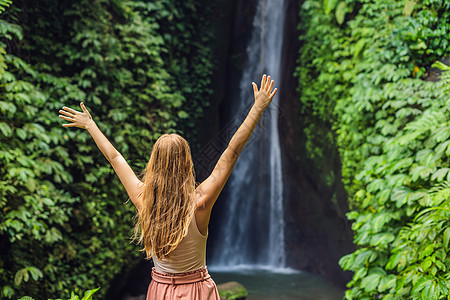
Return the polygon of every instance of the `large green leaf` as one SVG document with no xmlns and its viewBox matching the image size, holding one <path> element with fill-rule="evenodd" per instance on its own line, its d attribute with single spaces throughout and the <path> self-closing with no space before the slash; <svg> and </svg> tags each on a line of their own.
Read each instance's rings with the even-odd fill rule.
<svg viewBox="0 0 450 300">
<path fill-rule="evenodd" d="M 422 291 L 422 299 L 439 299 L 440 294 L 440 290 L 439 287 L 435 281 L 433 281 L 430 283 L 426 284 Z"/>
<path fill-rule="evenodd" d="M 450 227 L 449 227 L 445 229 L 443 233 L 443 242 L 444 248 L 447 252 L 448 248 L 450 239 Z"/>
<path fill-rule="evenodd" d="M 367 41 L 365 39 L 361 39 L 355 44 L 354 49 L 354 54 L 353 52 L 354 57 L 356 57 L 361 53 L 362 53 L 361 51 L 363 50 L 365 46 Z"/>
<path fill-rule="evenodd" d="M 336 8 L 336 12 L 335 13 L 336 19 L 338 23 L 339 24 L 343 24 L 344 20 L 345 20 L 345 16 L 348 10 L 347 5 L 345 1 L 340 1 Z"/>
<path fill-rule="evenodd" d="M 382 276 L 379 274 L 371 274 L 361 280 L 361 288 L 362 288 L 367 292 L 375 291 L 380 281 Z"/>
<path fill-rule="evenodd" d="M 9 124 L 5 122 L 0 122 L 0 130 L 4 137 L 10 137 L 12 133 L 12 130 Z"/>
<path fill-rule="evenodd" d="M 340 0 L 323 0 L 324 13 L 325 12 L 327 14 L 331 13 L 336 7 L 339 1 Z"/>
<path fill-rule="evenodd" d="M 403 10 L 403 14 L 406 16 L 411 16 L 412 13 L 416 4 L 416 2 L 411 0 L 407 0 L 405 3 L 404 9 Z"/>
<path fill-rule="evenodd" d="M 92 295 L 100 289 L 101 288 L 97 288 L 95 289 L 86 291 L 84 294 L 83 298 L 80 300 L 88 300 L 92 299 Z"/>
<path fill-rule="evenodd" d="M 383 276 L 380 281 L 378 288 L 379 293 L 380 292 L 383 292 L 390 289 L 395 287 L 396 281 L 396 277 L 394 274 L 390 274 L 387 276 Z"/>
</svg>

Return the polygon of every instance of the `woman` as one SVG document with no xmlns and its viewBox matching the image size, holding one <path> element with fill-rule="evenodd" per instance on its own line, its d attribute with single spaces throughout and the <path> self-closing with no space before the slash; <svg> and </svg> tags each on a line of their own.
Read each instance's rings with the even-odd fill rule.
<svg viewBox="0 0 450 300">
<path fill-rule="evenodd" d="M 64 106 L 59 117 L 71 123 L 61 125 L 67 127 L 78 127 L 88 130 L 98 147 L 113 167 L 138 212 L 138 220 L 135 233 L 143 244 L 148 259 L 152 258 L 155 266 L 152 270 L 152 278 L 147 295 L 147 300 L 152 299 L 219 299 L 216 286 L 206 270 L 206 242 L 210 217 L 212 208 L 230 175 L 239 155 L 255 128 L 260 117 L 272 100 L 277 91 L 276 87 L 272 92 L 274 82 L 270 80 L 270 76 L 263 75 L 260 90 L 254 82 L 253 84 L 255 102 L 247 116 L 230 141 L 228 146 L 219 159 L 211 175 L 195 189 L 195 184 L 193 164 L 188 143 L 178 134 L 164 134 L 155 143 L 148 163 L 143 181 L 140 181 L 122 156 L 101 132 L 82 102 L 80 105 L 83 113 Z"/>
</svg>

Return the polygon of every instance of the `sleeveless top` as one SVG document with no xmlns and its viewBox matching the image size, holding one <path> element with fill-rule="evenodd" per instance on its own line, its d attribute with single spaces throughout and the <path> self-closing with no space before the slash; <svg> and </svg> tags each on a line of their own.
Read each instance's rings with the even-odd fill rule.
<svg viewBox="0 0 450 300">
<path fill-rule="evenodd" d="M 197 226 L 194 212 L 194 215 L 189 226 L 187 235 L 182 240 L 175 250 L 170 255 L 170 259 L 164 258 L 160 260 L 154 255 L 152 258 L 156 271 L 162 273 L 169 273 L 169 274 L 190 272 L 206 266 L 206 244 L 208 235 L 201 234 Z"/>
</svg>

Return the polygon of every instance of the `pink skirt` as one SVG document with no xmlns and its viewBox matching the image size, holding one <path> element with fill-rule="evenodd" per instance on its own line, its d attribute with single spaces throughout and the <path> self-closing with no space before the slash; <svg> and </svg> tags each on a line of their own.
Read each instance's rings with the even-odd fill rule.
<svg viewBox="0 0 450 300">
<path fill-rule="evenodd" d="M 186 273 L 174 274 L 166 274 L 157 272 L 154 267 L 152 270 L 152 280 L 150 283 L 147 294 L 146 300 L 162 300 L 175 299 L 198 300 L 220 300 L 217 288 L 215 283 L 209 274 L 206 267 Z"/>
</svg>

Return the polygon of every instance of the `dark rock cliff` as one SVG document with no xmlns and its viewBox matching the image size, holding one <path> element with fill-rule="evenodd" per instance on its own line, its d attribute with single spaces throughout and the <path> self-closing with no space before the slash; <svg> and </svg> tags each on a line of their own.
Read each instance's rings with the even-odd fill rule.
<svg viewBox="0 0 450 300">
<path fill-rule="evenodd" d="M 301 45 L 298 40 L 299 33 L 297 30 L 299 6 L 299 1 L 288 0 L 284 38 L 284 45 L 282 65 L 282 74 L 280 90 L 280 112 L 279 125 L 283 162 L 283 178 L 285 186 L 284 196 L 286 205 L 286 233 L 287 261 L 290 266 L 320 274 L 332 282 L 343 287 L 352 278 L 350 273 L 342 271 L 338 264 L 340 257 L 354 250 L 351 227 L 345 216 L 348 209 L 346 194 L 344 187 L 340 180 L 340 160 L 336 149 L 324 155 L 326 169 L 320 169 L 306 156 L 305 139 L 302 128 L 302 116 L 299 98 L 302 96 L 297 92 L 298 78 L 294 78 L 293 74 L 297 65 L 296 60 Z M 325 180 L 326 174 L 334 174 L 332 179 Z"/>
</svg>

